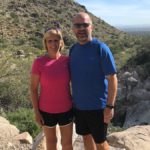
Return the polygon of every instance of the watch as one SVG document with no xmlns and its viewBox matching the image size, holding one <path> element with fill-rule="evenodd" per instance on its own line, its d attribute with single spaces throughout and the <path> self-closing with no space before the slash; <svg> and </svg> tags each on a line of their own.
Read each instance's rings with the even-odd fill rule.
<svg viewBox="0 0 150 150">
<path fill-rule="evenodd" d="M 106 104 L 106 107 L 110 109 L 113 109 L 115 107 L 112 105 Z"/>
</svg>

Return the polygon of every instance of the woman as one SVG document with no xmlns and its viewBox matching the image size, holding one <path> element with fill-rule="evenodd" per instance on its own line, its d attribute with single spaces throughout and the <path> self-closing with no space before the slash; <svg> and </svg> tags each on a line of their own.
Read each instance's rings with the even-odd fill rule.
<svg viewBox="0 0 150 150">
<path fill-rule="evenodd" d="M 44 48 L 47 50 L 47 54 L 38 58 L 34 60 L 32 67 L 31 76 L 31 92 L 32 102 L 34 110 L 37 123 L 42 127 L 46 137 L 46 142 L 47 150 L 56 150 L 57 148 L 56 125 L 58 124 L 60 129 L 62 150 L 72 150 L 72 119 L 73 121 L 72 104 L 69 85 L 70 79 L 69 70 L 68 68 L 69 58 L 65 56 L 62 56 L 60 52 L 64 48 L 64 43 L 60 29 L 58 27 L 50 29 L 44 34 L 43 41 Z M 40 89 L 39 87 L 40 84 Z M 39 90 L 39 95 L 38 93 Z"/>
</svg>

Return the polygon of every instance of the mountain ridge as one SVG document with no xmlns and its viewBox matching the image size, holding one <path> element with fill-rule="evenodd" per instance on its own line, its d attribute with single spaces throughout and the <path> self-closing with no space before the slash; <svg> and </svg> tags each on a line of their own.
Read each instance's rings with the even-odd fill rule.
<svg viewBox="0 0 150 150">
<path fill-rule="evenodd" d="M 0 22 L 1 28 L 1 37 L 6 40 L 8 45 L 9 44 L 15 43 L 15 40 L 21 39 L 23 44 L 29 44 L 34 47 L 35 42 L 39 42 L 41 40 L 44 30 L 45 27 L 48 26 L 50 21 L 53 20 L 58 20 L 61 24 L 66 45 L 69 46 L 74 42 L 76 41 L 76 40 L 71 30 L 71 21 L 74 15 L 78 12 L 82 11 L 87 12 L 89 13 L 92 18 L 94 27 L 93 36 L 94 36 L 104 41 L 108 42 L 111 46 L 113 42 L 117 40 L 121 40 L 121 41 L 128 36 L 125 32 L 123 32 L 108 24 L 106 22 L 95 16 L 86 10 L 85 6 L 79 4 L 73 0 L 38 0 L 21 0 L 23 1 L 15 0 L 8 0 L 2 3 L 1 4 L 2 10 L 1 8 L 0 14 L 1 24 Z M 43 47 L 39 47 L 37 48 L 41 48 Z"/>
</svg>

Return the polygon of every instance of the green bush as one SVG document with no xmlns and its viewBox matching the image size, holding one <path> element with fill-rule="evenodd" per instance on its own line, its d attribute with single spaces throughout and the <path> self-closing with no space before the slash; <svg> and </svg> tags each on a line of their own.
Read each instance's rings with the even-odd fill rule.
<svg viewBox="0 0 150 150">
<path fill-rule="evenodd" d="M 14 12 L 11 12 L 10 15 L 13 19 L 13 23 L 19 24 L 17 23 L 19 23 L 19 19 L 18 15 Z"/>
<path fill-rule="evenodd" d="M 33 36 L 28 39 L 31 41 L 32 41 L 32 46 L 36 48 L 41 49 L 43 48 L 42 41 L 42 39 L 36 36 Z"/>
<path fill-rule="evenodd" d="M 25 44 L 25 39 L 21 38 L 17 38 L 13 40 L 13 45 L 15 45 L 16 46 Z"/>
<path fill-rule="evenodd" d="M 6 53 L 0 61 L 1 70 L 0 71 L 0 103 L 1 107 L 7 111 L 9 109 L 12 111 L 18 108 L 22 107 L 31 108 L 31 105 L 29 93 L 29 82 L 30 70 L 31 66 L 32 58 L 28 57 L 29 58 L 13 58 L 13 55 L 7 56 L 6 56 L 7 54 Z M 4 57 L 5 55 L 6 57 L 6 58 Z"/>
<path fill-rule="evenodd" d="M 10 123 L 15 125 L 20 131 L 20 132 L 24 132 L 27 131 L 33 136 L 31 137 L 35 137 L 40 131 L 40 127 L 38 126 L 37 125 L 34 118 L 34 113 L 32 109 L 22 108 L 18 108 L 20 109 L 15 110 L 17 111 L 11 112 L 6 113 L 6 117 L 10 122 Z"/>
<path fill-rule="evenodd" d="M 0 49 L 2 49 L 6 47 L 7 47 L 8 41 L 2 37 L 1 39 L 0 37 Z"/>
</svg>

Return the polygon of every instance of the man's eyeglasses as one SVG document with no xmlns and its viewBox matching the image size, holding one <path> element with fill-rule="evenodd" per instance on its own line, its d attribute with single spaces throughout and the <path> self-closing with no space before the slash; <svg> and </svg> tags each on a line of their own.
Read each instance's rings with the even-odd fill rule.
<svg viewBox="0 0 150 150">
<path fill-rule="evenodd" d="M 80 29 L 81 27 L 85 28 L 89 27 L 90 23 L 75 23 L 77 24 L 73 24 L 74 28 Z"/>
</svg>

